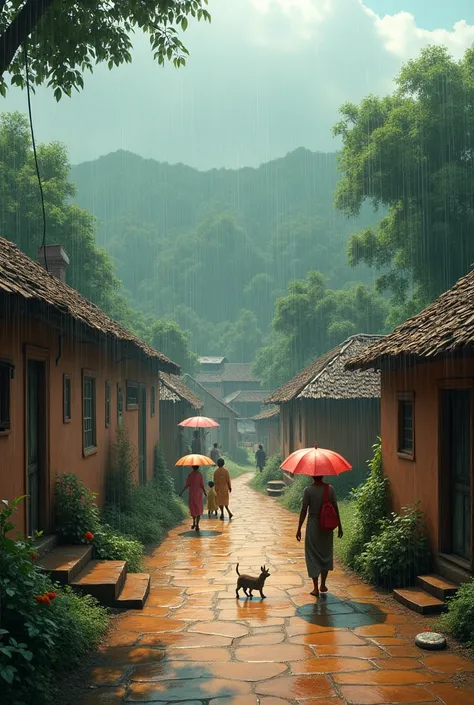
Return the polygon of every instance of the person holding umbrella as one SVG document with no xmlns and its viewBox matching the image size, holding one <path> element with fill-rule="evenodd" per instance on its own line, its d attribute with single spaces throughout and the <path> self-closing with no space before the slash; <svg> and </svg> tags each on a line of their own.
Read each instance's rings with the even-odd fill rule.
<svg viewBox="0 0 474 705">
<path fill-rule="evenodd" d="M 297 541 L 301 542 L 301 530 L 308 516 L 305 539 L 305 557 L 308 575 L 313 580 L 313 589 L 310 594 L 317 598 L 328 591 L 326 583 L 329 571 L 334 570 L 333 549 L 333 532 L 337 527 L 339 539 L 344 535 L 338 508 L 336 494 L 334 488 L 322 480 L 325 475 L 337 475 L 352 468 L 348 462 L 338 454 L 330 450 L 320 449 L 316 445 L 311 449 L 304 449 L 293 452 L 284 462 L 280 468 L 296 474 L 301 474 L 313 476 L 313 484 L 304 490 L 302 504 L 296 536 Z"/>
<path fill-rule="evenodd" d="M 192 470 L 189 474 L 182 490 L 179 495 L 181 497 L 185 490 L 189 489 L 188 499 L 189 509 L 193 522 L 191 529 L 199 532 L 200 528 L 199 529 L 200 518 L 203 512 L 203 495 L 207 497 L 202 474 L 199 471 L 199 466 L 193 466 Z"/>
</svg>

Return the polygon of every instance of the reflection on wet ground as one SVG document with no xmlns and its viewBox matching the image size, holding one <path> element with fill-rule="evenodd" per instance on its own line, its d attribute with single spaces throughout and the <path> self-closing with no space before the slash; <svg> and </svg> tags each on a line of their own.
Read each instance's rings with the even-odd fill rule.
<svg viewBox="0 0 474 705">
<path fill-rule="evenodd" d="M 234 482 L 235 517 L 231 522 L 203 517 L 203 527 L 199 534 L 178 526 L 147 560 L 152 579 L 150 596 L 143 612 L 126 612 L 118 618 L 100 654 L 100 662 L 90 675 L 89 696 L 77 700 L 79 705 L 116 705 L 120 703 L 174 703 L 224 705 L 370 705 L 423 703 L 431 705 L 471 705 L 474 701 L 474 664 L 449 651 L 437 655 L 415 648 L 412 637 L 430 623 L 378 594 L 352 576 L 338 569 L 330 574 L 329 593 L 317 602 L 310 597 L 302 544 L 295 543 L 296 518 L 267 497 L 256 494 L 246 486 L 246 477 Z M 272 574 L 263 589 L 268 599 L 235 597 L 237 561 L 241 571 L 257 575 L 264 562 Z"/>
</svg>

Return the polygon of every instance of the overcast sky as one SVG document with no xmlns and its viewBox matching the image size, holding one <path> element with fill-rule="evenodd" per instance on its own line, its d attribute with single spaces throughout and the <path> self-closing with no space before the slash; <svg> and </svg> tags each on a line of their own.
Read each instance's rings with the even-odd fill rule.
<svg viewBox="0 0 474 705">
<path fill-rule="evenodd" d="M 109 71 L 100 66 L 93 76 L 86 74 L 84 91 L 56 104 L 50 90 L 38 89 L 33 99 L 33 113 L 37 142 L 57 140 L 67 143 L 72 163 L 83 162 L 122 148 L 169 163 L 182 162 L 201 169 L 257 165 L 301 146 L 326 152 L 338 147 L 330 132 L 338 117 L 338 108 L 345 100 L 358 101 L 368 93 L 386 94 L 391 90 L 392 82 L 402 63 L 430 43 L 445 44 L 457 58 L 474 42 L 474 0 L 274 0 L 208 0 L 213 24 L 191 23 L 183 38 L 191 53 L 187 66 L 179 71 L 171 67 L 161 68 L 153 62 L 147 38 L 137 37 L 133 64 Z M 26 94 L 15 88 L 1 104 L 4 110 L 26 110 Z"/>
</svg>

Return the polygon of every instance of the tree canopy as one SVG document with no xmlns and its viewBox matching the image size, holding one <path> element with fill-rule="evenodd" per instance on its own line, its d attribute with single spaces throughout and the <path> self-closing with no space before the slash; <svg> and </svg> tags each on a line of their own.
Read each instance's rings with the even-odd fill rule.
<svg viewBox="0 0 474 705">
<path fill-rule="evenodd" d="M 472 146 L 474 131 L 474 49 L 469 49 L 461 60 L 455 61 L 443 47 L 433 46 L 422 50 L 421 55 L 404 66 L 396 80 L 396 88 L 392 95 L 383 98 L 368 96 L 358 106 L 347 102 L 341 109 L 342 120 L 334 127 L 335 134 L 342 137 L 343 146 L 339 161 L 343 175 L 337 188 L 336 206 L 349 216 L 357 216 L 364 201 L 370 201 L 376 210 L 384 209 L 385 213 L 377 225 L 362 230 L 350 238 L 349 253 L 352 264 L 364 263 L 382 270 L 378 283 L 379 290 L 391 290 L 402 318 L 435 298 L 466 273 L 474 260 L 474 152 Z"/>
<path fill-rule="evenodd" d="M 187 29 L 189 18 L 210 21 L 210 15 L 206 8 L 208 0 L 122 0 L 115 2 L 107 0 L 0 0 L 0 94 L 5 95 L 7 86 L 4 75 L 10 72 L 12 85 L 25 86 L 25 52 L 19 49 L 26 49 L 31 85 L 39 85 L 45 83 L 53 89 L 57 101 L 64 93 L 70 95 L 73 89 L 80 89 L 84 87 L 83 75 L 86 70 L 91 72 L 98 63 L 107 63 L 109 69 L 132 61 L 132 41 L 134 31 L 140 30 L 149 36 L 151 50 L 159 65 L 171 60 L 177 68 L 184 64 L 188 53 L 178 33 Z"/>
<path fill-rule="evenodd" d="M 196 367 L 198 362 L 198 357 L 190 350 L 190 338 L 189 333 L 180 329 L 176 322 L 170 321 L 157 320 L 152 324 L 149 336 L 150 344 L 180 366 L 183 372 L 192 373 Z"/>
</svg>

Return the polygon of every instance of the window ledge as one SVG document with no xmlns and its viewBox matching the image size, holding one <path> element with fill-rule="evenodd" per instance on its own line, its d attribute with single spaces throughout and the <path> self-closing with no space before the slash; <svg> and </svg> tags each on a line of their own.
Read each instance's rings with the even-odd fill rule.
<svg viewBox="0 0 474 705">
<path fill-rule="evenodd" d="M 407 460 L 410 461 L 414 461 L 415 459 L 414 453 L 405 452 L 401 451 L 397 451 L 397 456 L 401 459 Z"/>
<path fill-rule="evenodd" d="M 95 445 L 94 447 L 86 448 L 83 449 L 83 455 L 84 457 L 88 457 L 92 455 L 95 455 L 98 451 L 98 449 Z"/>
</svg>

